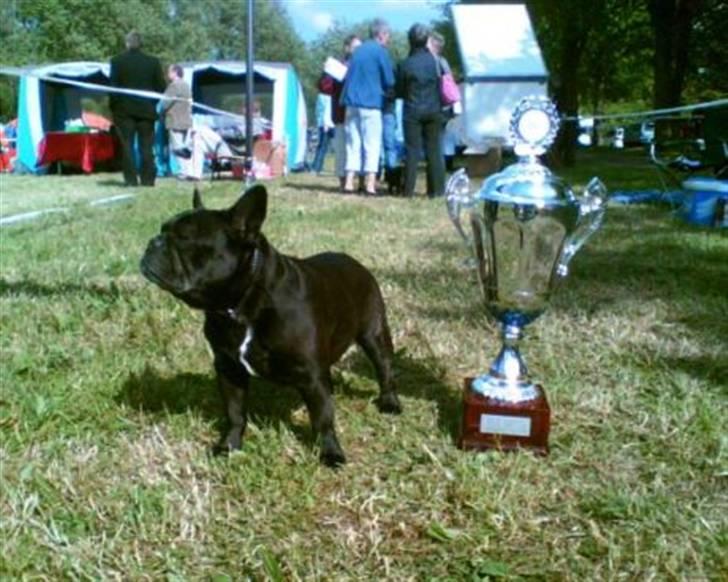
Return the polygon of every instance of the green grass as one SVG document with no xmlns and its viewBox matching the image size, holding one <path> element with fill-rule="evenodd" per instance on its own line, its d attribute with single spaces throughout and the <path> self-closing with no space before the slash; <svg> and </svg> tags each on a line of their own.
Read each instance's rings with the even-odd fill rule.
<svg viewBox="0 0 728 582">
<path fill-rule="evenodd" d="M 154 189 L 139 190 L 134 204 L 94 209 L 86 201 L 125 192 L 101 176 L 0 177 L 2 215 L 57 204 L 57 196 L 75 212 L 0 229 L 0 463 L 0 579 L 321 579 L 325 580 L 534 578 L 539 579 L 723 579 L 728 571 L 728 437 L 725 429 L 728 389 L 728 241 L 727 233 L 685 226 L 663 207 L 610 207 L 604 229 L 578 255 L 550 310 L 530 327 L 522 349 L 534 376 L 546 386 L 552 409 L 551 455 L 544 459 L 525 454 L 476 454 L 455 448 L 462 377 L 485 370 L 499 347 L 497 330 L 485 319 L 473 274 L 460 266 L 465 253 L 447 219 L 442 200 L 340 197 L 331 193 L 334 179 L 298 176 L 272 183 L 266 234 L 278 250 L 302 256 L 326 249 L 347 251 L 372 269 L 384 290 L 397 351 L 396 378 L 406 412 L 398 418 L 380 415 L 372 402 L 378 391 L 371 368 L 359 352 L 351 351 L 335 369 L 337 423 L 349 463 L 337 472 L 320 466 L 303 405 L 294 390 L 253 381 L 252 418 L 243 450 L 224 460 L 207 454 L 217 438 L 221 411 L 199 315 L 142 279 L 137 269 L 140 254 L 163 220 L 191 205 L 190 188 L 165 179 Z M 612 189 L 657 187 L 656 175 L 637 158 L 611 152 L 587 158 L 563 176 L 578 185 L 598 173 Z M 231 204 L 239 193 L 239 182 L 204 184 L 206 203 L 217 208 Z"/>
</svg>

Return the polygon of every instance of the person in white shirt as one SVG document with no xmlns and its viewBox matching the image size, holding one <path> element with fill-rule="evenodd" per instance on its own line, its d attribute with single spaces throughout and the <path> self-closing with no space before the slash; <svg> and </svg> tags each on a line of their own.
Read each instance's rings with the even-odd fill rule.
<svg viewBox="0 0 728 582">
<path fill-rule="evenodd" d="M 316 106 L 316 114 L 318 133 L 318 144 L 311 170 L 317 174 L 321 174 L 325 157 L 328 152 L 330 140 L 334 138 L 334 124 L 332 118 L 332 105 L 331 96 L 319 92 L 317 99 Z"/>
</svg>

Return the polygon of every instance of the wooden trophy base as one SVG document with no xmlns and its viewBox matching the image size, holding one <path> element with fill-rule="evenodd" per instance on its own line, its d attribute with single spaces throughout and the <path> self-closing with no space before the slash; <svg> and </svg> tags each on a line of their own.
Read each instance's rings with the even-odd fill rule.
<svg viewBox="0 0 728 582">
<path fill-rule="evenodd" d="M 464 384 L 464 395 L 463 402 L 464 408 L 461 434 L 458 445 L 462 450 L 495 450 L 509 451 L 525 449 L 540 455 L 549 454 L 548 437 L 550 426 L 550 408 L 543 389 L 539 386 L 539 393 L 536 398 L 523 402 L 511 403 L 478 394 L 471 389 L 472 378 L 466 378 Z"/>
</svg>

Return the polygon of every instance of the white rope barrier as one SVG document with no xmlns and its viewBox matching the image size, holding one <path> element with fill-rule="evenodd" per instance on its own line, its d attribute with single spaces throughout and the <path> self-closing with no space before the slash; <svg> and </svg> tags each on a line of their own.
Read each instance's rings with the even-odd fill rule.
<svg viewBox="0 0 728 582">
<path fill-rule="evenodd" d="M 72 213 L 75 207 L 55 207 L 39 210 L 26 212 L 4 216 L 0 216 L 0 229 L 8 226 L 32 221 L 50 215 L 63 214 L 68 215 Z M 134 194 L 122 194 L 89 201 L 87 206 L 95 208 L 100 207 L 100 208 L 107 207 L 134 202 L 136 197 Z"/>
<path fill-rule="evenodd" d="M 21 68 L 13 67 L 0 67 L 0 74 L 8 76 L 21 77 L 30 77 L 45 81 L 73 86 L 93 91 L 126 95 L 158 100 L 189 102 L 192 106 L 215 114 L 229 117 L 239 121 L 244 122 L 246 117 L 227 111 L 215 108 L 191 99 L 185 99 L 177 97 L 169 97 L 163 94 L 152 91 L 133 89 L 129 89 L 79 81 L 62 77 L 58 77 L 51 75 L 44 75 L 27 71 Z"/>
<path fill-rule="evenodd" d="M 194 107 L 215 114 L 229 117 L 242 122 L 245 121 L 245 117 L 231 112 L 215 108 L 199 102 L 175 97 L 168 97 L 161 93 L 150 91 L 120 88 L 74 80 L 63 77 L 34 73 L 18 67 L 6 67 L 0 66 L 0 74 L 19 77 L 26 76 L 50 82 L 64 84 L 95 91 L 120 94 L 159 100 L 187 101 Z M 667 115 L 728 106 L 728 98 L 690 105 L 644 111 L 598 115 L 563 116 L 561 121 L 577 121 L 585 118 L 599 120 L 642 118 L 653 118 Z"/>
<path fill-rule="evenodd" d="M 688 112 L 713 108 L 718 107 L 728 106 L 728 99 L 719 99 L 719 100 L 684 106 L 635 112 L 599 115 L 583 115 L 576 117 L 572 116 L 566 117 L 562 117 L 562 121 L 575 121 L 586 118 L 597 120 L 617 119 L 640 118 L 650 118 L 663 116 L 678 113 Z"/>
</svg>

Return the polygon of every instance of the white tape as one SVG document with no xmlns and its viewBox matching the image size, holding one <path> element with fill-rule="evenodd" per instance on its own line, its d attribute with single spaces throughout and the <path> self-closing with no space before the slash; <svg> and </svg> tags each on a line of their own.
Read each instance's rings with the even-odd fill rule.
<svg viewBox="0 0 728 582">
<path fill-rule="evenodd" d="M 193 106 L 211 113 L 228 117 L 244 122 L 246 118 L 243 116 L 215 108 L 202 103 L 196 102 L 191 99 L 185 99 L 177 97 L 169 97 L 163 94 L 152 91 L 133 89 L 128 89 L 78 81 L 71 79 L 46 75 L 30 72 L 24 69 L 15 67 L 0 67 L 0 74 L 9 76 L 22 77 L 30 77 L 45 81 L 73 86 L 89 90 L 94 91 L 127 95 L 158 100 L 162 99 L 166 100 L 190 102 Z"/>
<path fill-rule="evenodd" d="M 718 100 L 691 105 L 670 108 L 618 114 L 600 115 L 582 115 L 578 117 L 568 116 L 570 117 L 562 117 L 562 121 L 575 121 L 586 118 L 597 120 L 632 118 L 638 117 L 641 118 L 653 118 L 675 113 L 690 112 L 690 111 L 707 109 L 717 107 L 728 106 L 728 99 L 720 99 Z"/>
</svg>

